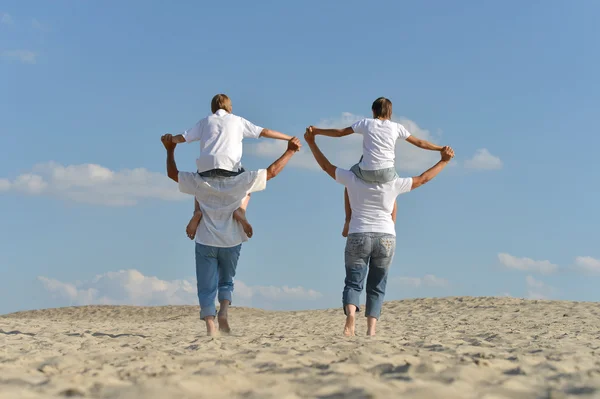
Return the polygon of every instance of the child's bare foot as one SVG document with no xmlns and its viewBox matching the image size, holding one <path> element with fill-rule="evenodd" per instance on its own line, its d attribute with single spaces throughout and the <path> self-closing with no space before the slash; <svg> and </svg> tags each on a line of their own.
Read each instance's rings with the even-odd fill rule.
<svg viewBox="0 0 600 399">
<path fill-rule="evenodd" d="M 245 210 L 241 208 L 238 208 L 237 210 L 233 212 L 233 216 L 235 220 L 239 222 L 241 224 L 244 231 L 248 238 L 251 238 L 253 234 L 253 229 L 251 225 L 246 218 L 245 214 Z"/>
<path fill-rule="evenodd" d="M 349 225 L 350 221 L 346 221 L 344 225 L 342 235 L 343 237 L 347 237 L 349 232 Z"/>
<path fill-rule="evenodd" d="M 196 211 L 188 224 L 186 228 L 186 235 L 187 235 L 189 239 L 193 240 L 195 237 L 197 229 L 202 217 L 202 212 L 200 211 Z"/>
</svg>

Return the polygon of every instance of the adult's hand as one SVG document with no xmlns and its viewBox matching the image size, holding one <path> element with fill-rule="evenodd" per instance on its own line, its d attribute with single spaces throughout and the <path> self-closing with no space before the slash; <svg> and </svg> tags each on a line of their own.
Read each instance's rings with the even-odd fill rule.
<svg viewBox="0 0 600 399">
<path fill-rule="evenodd" d="M 306 130 L 304 137 L 307 142 L 314 142 L 315 138 L 315 136 L 312 125 L 311 127 L 310 125 Z"/>
<path fill-rule="evenodd" d="M 172 140 L 172 135 L 170 134 L 166 134 L 161 137 L 161 141 L 163 144 L 166 150 L 174 150 L 177 144 Z"/>
<path fill-rule="evenodd" d="M 455 155 L 453 150 L 451 147 L 447 146 L 443 148 L 441 152 L 441 157 L 442 161 L 446 161 L 447 162 L 451 160 L 454 156 Z"/>
<path fill-rule="evenodd" d="M 288 150 L 295 152 L 299 151 L 300 147 L 301 149 L 301 144 L 300 140 L 296 137 L 292 137 L 288 142 Z"/>
</svg>

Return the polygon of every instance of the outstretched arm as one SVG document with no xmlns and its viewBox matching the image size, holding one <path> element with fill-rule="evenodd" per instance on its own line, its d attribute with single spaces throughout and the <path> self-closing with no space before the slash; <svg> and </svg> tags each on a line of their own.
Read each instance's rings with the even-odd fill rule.
<svg viewBox="0 0 600 399">
<path fill-rule="evenodd" d="M 321 135 L 331 137 L 343 137 L 351 134 L 355 132 L 354 131 L 352 127 L 349 127 L 341 129 L 322 129 L 312 126 L 311 126 L 307 129 L 312 130 L 313 135 Z"/>
<path fill-rule="evenodd" d="M 425 184 L 430 181 L 435 177 L 448 165 L 450 161 L 454 156 L 454 151 L 449 147 L 444 147 L 441 153 L 441 160 L 435 165 L 420 175 L 412 178 L 412 184 L 411 191 Z"/>
<path fill-rule="evenodd" d="M 434 144 L 422 139 L 416 138 L 415 136 L 411 135 L 405 140 L 408 142 L 418 147 L 426 150 L 441 151 L 444 147 Z"/>
<path fill-rule="evenodd" d="M 315 159 L 322 169 L 335 180 L 337 167 L 331 164 L 330 162 L 321 151 L 317 145 L 315 139 L 314 128 L 312 132 L 308 128 L 305 134 L 305 139 Z"/>
<path fill-rule="evenodd" d="M 173 137 L 169 134 L 161 136 L 161 140 L 167 152 L 167 158 L 166 163 L 167 173 L 168 177 L 178 183 L 178 178 L 179 172 L 175 161 L 174 154 L 175 148 L 177 144 L 173 142 Z"/>
<path fill-rule="evenodd" d="M 283 140 L 288 141 L 292 139 L 292 137 L 277 131 L 269 129 L 264 128 L 260 134 L 260 137 L 270 138 L 272 139 Z"/>
<path fill-rule="evenodd" d="M 270 165 L 267 169 L 267 181 L 277 176 L 283 169 L 287 164 L 292 157 L 301 147 L 301 143 L 297 138 L 293 137 L 288 142 L 288 147 L 282 156 Z"/>
</svg>

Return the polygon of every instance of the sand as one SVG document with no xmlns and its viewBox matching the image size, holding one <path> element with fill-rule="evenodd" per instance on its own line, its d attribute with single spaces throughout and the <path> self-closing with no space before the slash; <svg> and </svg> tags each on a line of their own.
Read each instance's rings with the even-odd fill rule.
<svg viewBox="0 0 600 399">
<path fill-rule="evenodd" d="M 559 301 L 535 301 L 510 298 L 464 298 L 406 300 L 386 303 L 376 338 L 367 338 L 365 317 L 358 317 L 357 337 L 342 337 L 344 317 L 340 309 L 296 312 L 273 312 L 243 308 L 231 308 L 230 315 L 233 332 L 232 336 L 206 337 L 204 327 L 198 319 L 198 308 L 191 306 L 146 307 L 86 306 L 15 313 L 0 317 L 0 398 L 51 398 L 62 397 L 121 398 L 394 398 L 600 398 L 600 304 Z"/>
</svg>

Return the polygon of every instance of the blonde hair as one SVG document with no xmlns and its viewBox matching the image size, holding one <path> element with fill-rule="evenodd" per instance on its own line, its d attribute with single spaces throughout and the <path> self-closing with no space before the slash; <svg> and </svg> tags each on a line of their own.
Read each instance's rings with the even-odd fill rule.
<svg viewBox="0 0 600 399">
<path fill-rule="evenodd" d="M 232 104 L 230 98 L 225 94 L 218 94 L 213 97 L 213 98 L 211 102 L 211 109 L 212 113 L 213 113 L 217 112 L 220 108 L 230 113 L 232 112 Z"/>
</svg>

